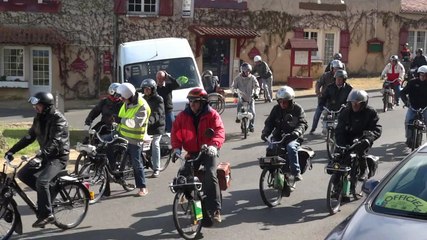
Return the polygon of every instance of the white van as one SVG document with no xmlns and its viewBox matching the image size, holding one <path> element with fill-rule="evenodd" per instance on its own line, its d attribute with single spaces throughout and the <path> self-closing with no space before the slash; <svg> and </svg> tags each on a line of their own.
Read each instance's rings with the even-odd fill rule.
<svg viewBox="0 0 427 240">
<path fill-rule="evenodd" d="M 185 106 L 188 102 L 186 98 L 189 91 L 196 87 L 202 87 L 199 71 L 191 48 L 187 40 L 183 38 L 161 38 L 157 39 L 153 39 L 129 42 L 120 44 L 118 52 L 118 69 L 117 73 L 119 82 L 129 82 L 133 84 L 137 90 L 144 79 L 150 78 L 155 80 L 157 71 L 162 70 L 166 70 L 172 77 L 177 78 L 184 76 L 188 78 L 188 82 L 184 84 L 178 89 L 173 91 L 173 111 L 176 116 L 180 111 L 184 110 Z"/>
</svg>

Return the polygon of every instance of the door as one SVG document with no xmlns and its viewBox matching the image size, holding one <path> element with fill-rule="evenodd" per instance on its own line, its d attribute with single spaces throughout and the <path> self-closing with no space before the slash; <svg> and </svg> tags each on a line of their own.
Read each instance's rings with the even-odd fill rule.
<svg viewBox="0 0 427 240">
<path fill-rule="evenodd" d="M 30 84 L 29 82 L 30 90 L 30 94 L 33 95 L 38 92 L 44 91 L 45 92 L 51 92 L 52 76 L 51 53 L 51 49 L 48 47 L 32 47 L 30 51 L 31 52 L 30 57 Z M 54 95 L 56 93 L 51 93 Z"/>
<path fill-rule="evenodd" d="M 229 87 L 229 82 L 230 74 L 229 76 L 230 56 L 230 39 L 209 38 L 205 40 L 203 51 L 203 68 L 202 72 L 208 70 L 212 70 L 213 74 L 219 77 L 221 87 Z"/>
</svg>

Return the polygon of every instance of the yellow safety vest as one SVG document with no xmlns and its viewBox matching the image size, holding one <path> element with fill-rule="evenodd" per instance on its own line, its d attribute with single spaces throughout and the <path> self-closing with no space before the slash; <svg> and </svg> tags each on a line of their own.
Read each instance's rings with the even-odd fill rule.
<svg viewBox="0 0 427 240">
<path fill-rule="evenodd" d="M 144 101 L 142 97 L 138 97 L 138 104 L 134 106 L 128 108 L 127 109 L 126 104 L 123 104 L 120 110 L 118 115 L 120 118 L 135 119 L 135 117 L 141 107 L 145 107 L 146 111 L 147 111 L 146 118 L 144 121 L 143 125 L 140 127 L 131 128 L 122 123 L 119 124 L 119 133 L 124 137 L 142 141 L 146 132 L 148 120 L 151 113 L 151 110 L 148 104 Z"/>
</svg>

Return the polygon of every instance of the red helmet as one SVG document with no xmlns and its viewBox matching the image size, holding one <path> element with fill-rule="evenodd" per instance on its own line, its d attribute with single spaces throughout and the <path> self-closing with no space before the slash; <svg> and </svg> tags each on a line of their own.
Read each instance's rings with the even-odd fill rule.
<svg viewBox="0 0 427 240">
<path fill-rule="evenodd" d="M 206 91 L 204 89 L 200 88 L 194 88 L 188 93 L 187 98 L 187 99 L 192 100 L 196 100 L 207 101 L 208 99 L 208 95 Z"/>
</svg>

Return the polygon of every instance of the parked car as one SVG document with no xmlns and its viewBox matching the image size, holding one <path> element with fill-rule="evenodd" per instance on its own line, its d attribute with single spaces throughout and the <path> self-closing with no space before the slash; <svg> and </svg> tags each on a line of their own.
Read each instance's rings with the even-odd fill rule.
<svg viewBox="0 0 427 240">
<path fill-rule="evenodd" d="M 373 179 L 366 181 L 363 186 L 363 191 L 369 195 L 357 210 L 332 230 L 326 238 L 327 240 L 340 239 L 385 239 L 389 240 L 394 239 L 425 239 L 427 232 L 427 144 L 425 144 L 406 157 L 380 181 Z"/>
</svg>

